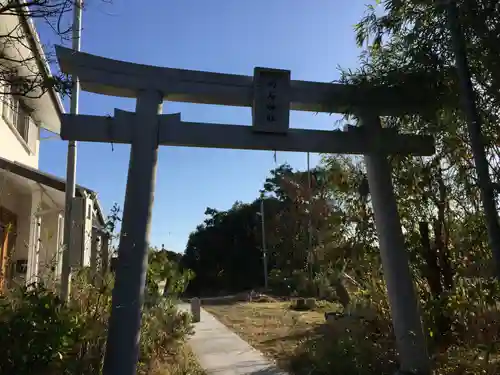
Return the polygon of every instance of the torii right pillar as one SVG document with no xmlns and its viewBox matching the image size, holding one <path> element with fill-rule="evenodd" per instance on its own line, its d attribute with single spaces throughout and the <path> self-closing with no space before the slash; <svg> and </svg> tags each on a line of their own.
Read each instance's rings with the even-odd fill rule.
<svg viewBox="0 0 500 375">
<path fill-rule="evenodd" d="M 406 373 L 424 375 L 430 374 L 430 362 L 424 333 L 422 325 L 419 305 L 409 265 L 409 257 L 406 249 L 392 181 L 391 170 L 386 154 L 382 152 L 364 154 L 368 182 L 370 190 L 384 276 L 386 283 L 394 330 L 400 362 L 400 373 Z M 370 138 L 380 141 L 381 122 L 379 117 L 371 113 L 357 113 L 360 126 L 369 134 Z"/>
</svg>

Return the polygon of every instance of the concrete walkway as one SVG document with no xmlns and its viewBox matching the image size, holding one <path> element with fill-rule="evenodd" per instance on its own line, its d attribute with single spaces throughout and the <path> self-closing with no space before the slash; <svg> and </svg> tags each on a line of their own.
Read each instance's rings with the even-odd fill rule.
<svg viewBox="0 0 500 375">
<path fill-rule="evenodd" d="M 258 351 L 253 348 L 236 334 L 203 309 L 201 309 L 201 321 L 194 324 L 195 334 L 189 338 L 189 343 L 201 366 L 209 375 L 213 374 L 222 375 L 240 375 L 245 374 L 268 375 L 287 375 L 287 373 L 277 368 L 272 362 L 268 360 Z M 185 311 L 190 311 L 190 306 L 187 304 L 182 304 L 178 307 Z"/>
</svg>

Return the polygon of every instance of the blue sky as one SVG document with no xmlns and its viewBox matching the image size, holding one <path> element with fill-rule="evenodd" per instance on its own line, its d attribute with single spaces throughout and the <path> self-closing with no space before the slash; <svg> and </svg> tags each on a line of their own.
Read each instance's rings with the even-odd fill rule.
<svg viewBox="0 0 500 375">
<path fill-rule="evenodd" d="M 251 75 L 255 66 L 288 69 L 292 71 L 292 79 L 328 82 L 338 78 L 337 66 L 356 68 L 359 51 L 356 47 L 353 26 L 362 17 L 366 4 L 371 1 L 323 0 L 306 1 L 300 0 L 169 0 L 144 1 L 134 0 L 113 0 L 112 4 L 98 0 L 88 0 L 83 18 L 82 51 L 132 62 L 178 68 Z M 182 252 L 189 234 L 203 220 L 206 207 L 227 209 L 237 200 L 247 202 L 256 198 L 269 171 L 275 167 L 273 152 L 160 147 L 151 236 L 151 244 Z M 114 202 L 123 205 L 130 146 L 105 144 L 89 143 L 78 143 L 77 182 L 98 192 L 100 200 L 107 214 Z M 181 112 L 182 120 L 247 125 L 251 123 L 250 109 L 166 102 L 163 113 Z M 65 177 L 67 142 L 55 139 L 48 139 L 41 142 L 40 169 Z M 134 100 L 101 96 L 83 92 L 80 97 L 80 113 L 105 115 L 113 112 L 115 108 L 134 110 Z M 337 117 L 321 114 L 291 112 L 291 127 L 315 129 L 334 129 Z M 277 163 L 289 162 L 295 168 L 306 169 L 306 155 L 297 153 L 277 153 Z M 50 42 L 54 39 L 41 28 L 42 41 Z M 319 155 L 311 155 L 312 165 L 319 160 Z"/>
</svg>

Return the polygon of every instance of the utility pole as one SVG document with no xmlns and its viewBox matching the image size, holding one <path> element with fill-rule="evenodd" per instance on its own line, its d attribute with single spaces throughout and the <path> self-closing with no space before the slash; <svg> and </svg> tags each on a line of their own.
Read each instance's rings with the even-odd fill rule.
<svg viewBox="0 0 500 375">
<path fill-rule="evenodd" d="M 261 197 L 260 204 L 261 227 L 262 237 L 262 246 L 263 258 L 264 278 L 264 282 L 265 288 L 267 291 L 268 287 L 268 283 L 267 254 L 265 230 L 264 207 L 264 197 Z"/>
<path fill-rule="evenodd" d="M 309 197 L 308 198 L 308 261 L 309 275 L 311 282 L 313 277 L 313 263 L 312 242 L 313 238 L 312 237 L 312 221 L 311 217 L 312 213 L 312 186 L 311 182 L 310 163 L 310 154 L 311 153 L 307 152 L 307 173 L 308 193 Z"/>
<path fill-rule="evenodd" d="M 67 168 L 65 198 L 64 231 L 63 246 L 61 280 L 61 288 L 60 292 L 62 301 L 67 301 L 70 295 L 71 265 L 71 239 L 72 217 L 72 205 L 75 195 L 76 177 L 77 141 L 69 141 L 67 155 Z M 81 36 L 82 10 L 83 4 L 82 0 L 74 0 L 72 35 L 72 49 L 79 52 L 81 48 Z M 74 115 L 78 114 L 80 83 L 78 77 L 72 73 L 72 86 L 70 102 L 70 113 Z"/>
<path fill-rule="evenodd" d="M 482 135 L 482 121 L 476 105 L 476 99 L 471 77 L 465 45 L 465 40 L 459 18 L 459 12 L 455 0 L 446 0 L 446 9 L 453 50 L 456 62 L 456 68 L 461 88 L 462 103 L 467 121 L 467 126 L 480 189 L 489 241 L 496 267 L 496 276 L 500 279 L 500 226 L 498 220 L 498 215 L 494 191 L 489 172 L 489 168 Z"/>
</svg>

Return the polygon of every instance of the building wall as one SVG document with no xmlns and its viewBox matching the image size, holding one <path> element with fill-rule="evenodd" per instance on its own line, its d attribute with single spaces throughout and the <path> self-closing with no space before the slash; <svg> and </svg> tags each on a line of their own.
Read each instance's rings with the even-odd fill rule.
<svg viewBox="0 0 500 375">
<path fill-rule="evenodd" d="M 28 134 L 28 142 L 25 141 L 19 134 L 15 127 L 8 123 L 4 117 L 3 112 L 3 105 L 0 101 L 0 157 L 4 158 L 8 160 L 24 164 L 34 168 L 38 168 L 39 160 L 40 134 L 40 129 L 34 122 L 30 122 Z"/>
<path fill-rule="evenodd" d="M 38 274 L 46 280 L 46 276 L 51 275 L 51 280 L 58 272 L 58 256 L 57 251 L 59 248 L 62 226 L 58 228 L 59 222 L 59 212 L 55 211 L 50 213 L 42 215 L 41 219 L 40 242 L 38 260 Z M 35 224 L 37 218 L 31 214 L 33 195 L 26 195 L 18 196 L 17 212 L 18 216 L 18 234 L 16 242 L 16 248 L 12 257 L 12 264 L 19 260 L 26 260 L 30 259 L 29 253 L 30 247 L 30 227 Z M 18 284 L 22 284 L 26 276 L 25 274 L 14 273 L 14 281 Z M 43 203 L 40 209 L 45 210 L 49 207 Z"/>
<path fill-rule="evenodd" d="M 34 77 L 38 74 L 36 88 L 30 91 L 29 96 L 23 95 L 11 96 L 10 80 L 3 74 L 0 80 L 0 157 L 38 169 L 39 164 L 40 128 L 42 123 L 47 129 L 58 129 L 60 122 L 60 108 L 55 102 L 53 97 L 46 91 L 42 82 L 46 76 L 39 51 L 33 47 L 32 40 L 35 44 L 40 45 L 37 35 L 18 16 L 10 14 L 0 14 L 0 34 L 13 36 L 4 38 L 0 42 L 0 53 L 10 59 L 10 73 L 13 78 L 20 77 Z M 20 186 L 6 188 L 0 179 L 0 204 L 17 215 L 17 236 L 14 252 L 11 259 L 13 263 L 19 260 L 28 260 L 30 256 L 29 247 L 33 248 L 33 230 L 35 219 L 32 213 L 33 194 L 30 190 L 32 183 L 24 183 Z M 55 212 L 42 218 L 39 262 L 41 271 L 49 262 L 49 258 L 53 257 L 57 242 L 57 234 L 58 216 Z M 21 123 L 14 120 L 22 112 L 26 122 Z M 15 280 L 21 282 L 25 275 L 18 274 Z M 42 209 L 46 209 L 49 205 L 43 205 Z M 54 206 L 53 202 L 47 201 L 48 204 Z M 23 110 L 15 110 L 19 106 Z"/>
<path fill-rule="evenodd" d="M 39 191 L 31 192 L 26 185 L 19 185 L 20 182 L 13 181 L 0 174 L 0 205 L 17 215 L 17 235 L 11 259 L 11 274 L 13 278 L 13 284 L 21 285 L 26 281 L 27 273 L 16 271 L 17 261 L 23 260 L 32 262 L 36 258 L 33 254 L 37 242 L 34 236 L 37 216 L 32 214 L 32 210 L 38 210 L 45 212 L 41 217 L 40 235 L 38 259 L 37 274 L 45 281 L 50 283 L 58 279 L 61 271 L 61 253 L 57 250 L 62 250 L 63 214 L 63 207 L 55 207 L 52 200 L 44 194 L 39 195 Z M 92 199 L 79 197 L 74 199 L 76 203 L 73 212 L 73 232 L 72 239 L 75 243 L 71 257 L 73 267 L 87 267 L 91 265 L 92 243 L 92 227 L 94 216 Z"/>
<path fill-rule="evenodd" d="M 32 231 L 30 226 L 35 225 L 36 219 L 35 215 L 32 215 L 32 203 L 36 193 L 31 193 L 26 187 L 22 188 L 14 182 L 0 175 L 0 205 L 13 213 L 17 216 L 17 224 L 16 239 L 11 257 L 11 274 L 16 284 L 22 284 L 26 277 L 25 273 L 17 273 L 15 265 L 18 260 L 26 260 L 30 259 L 29 252 L 31 246 L 36 242 L 30 241 Z M 40 241 L 38 260 L 38 271 L 40 276 L 45 276 L 56 270 L 58 265 L 57 251 L 60 247 L 63 227 L 63 221 L 59 219 L 59 210 L 47 212 L 41 216 Z M 42 201 L 37 208 L 42 211 L 49 209 L 57 209 L 49 206 L 50 201 L 46 201 L 42 193 Z"/>
<path fill-rule="evenodd" d="M 42 74 L 36 75 L 41 71 L 39 56 L 34 54 L 29 41 L 33 38 L 27 33 L 27 29 L 16 15 L 8 14 L 1 14 L 0 19 L 0 35 L 12 35 L 1 39 L 4 43 L 0 45 L 0 52 L 11 59 L 10 65 L 12 70 L 11 75 L 19 77 L 37 77 L 35 87 L 29 94 L 16 96 L 24 105 L 29 113 L 30 123 L 26 142 L 20 135 L 15 126 L 9 119 L 6 108 L 11 96 L 4 94 L 12 91 L 5 80 L 6 76 L 2 75 L 0 83 L 0 156 L 9 160 L 25 164 L 31 167 L 38 168 L 40 131 L 40 124 L 43 118 L 47 118 L 47 113 L 57 113 L 56 107 L 48 94 L 42 90 Z"/>
</svg>

